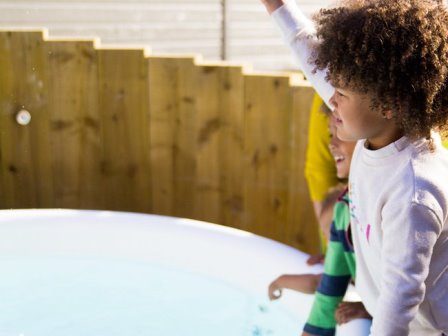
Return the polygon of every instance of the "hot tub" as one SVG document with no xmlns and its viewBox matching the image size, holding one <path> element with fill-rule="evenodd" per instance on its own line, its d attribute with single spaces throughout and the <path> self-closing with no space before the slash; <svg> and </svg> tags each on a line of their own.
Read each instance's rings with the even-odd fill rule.
<svg viewBox="0 0 448 336">
<path fill-rule="evenodd" d="M 285 245 L 242 231 L 198 221 L 153 215 L 103 211 L 51 210 L 1 210 L 0 215 L 0 336 L 59 336 L 118 335 L 191 336 L 297 335 L 306 319 L 313 297 L 287 291 L 279 301 L 268 302 L 267 287 L 271 280 L 283 273 L 320 272 L 321 267 L 308 267 L 305 262 L 307 255 Z"/>
</svg>

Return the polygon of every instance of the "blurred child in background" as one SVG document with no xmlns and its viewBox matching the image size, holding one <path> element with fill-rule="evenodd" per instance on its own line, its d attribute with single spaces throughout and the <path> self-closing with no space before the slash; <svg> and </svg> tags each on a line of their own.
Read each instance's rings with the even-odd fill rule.
<svg viewBox="0 0 448 336">
<path fill-rule="evenodd" d="M 329 241 L 324 264 L 324 274 L 281 275 L 269 285 L 268 294 L 271 300 L 279 299 L 283 289 L 290 289 L 309 294 L 315 293 L 314 303 L 302 335 L 334 335 L 336 324 L 346 323 L 357 318 L 366 318 L 370 317 L 361 302 L 346 302 L 341 304 L 350 282 L 355 279 L 356 265 L 351 235 L 349 203 L 347 184 L 335 188 L 328 193 L 326 200 L 322 204 L 322 211 L 331 213 L 333 217 L 331 225 Z M 355 141 L 340 141 L 335 134 L 336 130 L 335 119 L 331 117 L 329 109 L 323 107 L 329 117 L 330 141 L 329 149 L 334 159 L 338 179 L 344 180 L 348 179 L 351 160 L 356 143 Z"/>
</svg>

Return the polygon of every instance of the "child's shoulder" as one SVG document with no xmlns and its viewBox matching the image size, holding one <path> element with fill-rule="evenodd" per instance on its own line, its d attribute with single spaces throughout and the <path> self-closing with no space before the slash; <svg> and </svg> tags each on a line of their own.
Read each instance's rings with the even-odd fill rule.
<svg viewBox="0 0 448 336">
<path fill-rule="evenodd" d="M 433 180 L 437 184 L 443 184 L 448 186 L 447 180 L 448 176 L 448 151 L 442 144 L 440 138 L 436 138 L 433 143 L 433 148 L 429 148 L 424 142 L 420 142 L 412 146 L 412 153 L 410 162 L 413 173 L 417 182 L 420 180 L 424 181 L 429 180 L 429 181 Z"/>
<path fill-rule="evenodd" d="M 438 212 L 447 213 L 448 209 L 448 150 L 443 147 L 441 141 L 435 141 L 435 147 L 431 150 L 422 150 L 417 147 L 410 162 L 410 169 L 413 181 L 413 202 L 419 204 L 429 207 Z"/>
</svg>

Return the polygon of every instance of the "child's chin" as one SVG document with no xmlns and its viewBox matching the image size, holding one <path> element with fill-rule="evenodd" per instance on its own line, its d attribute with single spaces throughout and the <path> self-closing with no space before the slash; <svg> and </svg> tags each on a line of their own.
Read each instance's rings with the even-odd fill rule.
<svg viewBox="0 0 448 336">
<path fill-rule="evenodd" d="M 347 172 L 343 171 L 337 170 L 337 177 L 340 179 L 347 179 L 348 177 L 348 176 Z"/>
</svg>

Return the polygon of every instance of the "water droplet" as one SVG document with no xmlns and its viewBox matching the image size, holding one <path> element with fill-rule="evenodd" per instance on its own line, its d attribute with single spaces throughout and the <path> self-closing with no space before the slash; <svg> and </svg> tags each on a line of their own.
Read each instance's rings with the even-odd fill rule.
<svg viewBox="0 0 448 336">
<path fill-rule="evenodd" d="M 254 326 L 254 328 L 252 332 L 252 335 L 255 336 L 260 336 L 262 335 L 262 331 L 261 331 L 260 327 L 256 326 Z"/>
<path fill-rule="evenodd" d="M 258 307 L 260 312 L 264 313 L 268 312 L 268 307 L 264 305 L 259 305 L 259 307 Z"/>
</svg>

